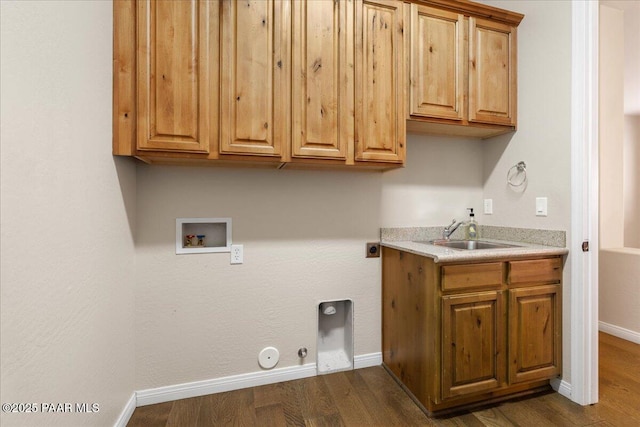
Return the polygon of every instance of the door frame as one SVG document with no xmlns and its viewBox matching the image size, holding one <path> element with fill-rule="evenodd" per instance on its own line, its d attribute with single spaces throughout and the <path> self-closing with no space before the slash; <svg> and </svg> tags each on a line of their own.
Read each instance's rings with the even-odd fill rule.
<svg viewBox="0 0 640 427">
<path fill-rule="evenodd" d="M 559 392 L 582 406 L 598 402 L 598 232 L 599 177 L 598 172 L 598 99 L 599 1 L 572 0 L 572 81 L 571 146 L 571 221 L 570 256 L 571 274 L 570 289 L 571 293 L 570 322 L 571 327 L 570 382 L 569 387 L 559 387 Z M 583 241 L 589 241 L 590 251 L 582 252 Z"/>
</svg>

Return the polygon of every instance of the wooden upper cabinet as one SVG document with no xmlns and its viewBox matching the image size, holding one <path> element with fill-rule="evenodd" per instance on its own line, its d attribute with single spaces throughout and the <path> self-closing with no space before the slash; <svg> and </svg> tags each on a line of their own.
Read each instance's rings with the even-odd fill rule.
<svg viewBox="0 0 640 427">
<path fill-rule="evenodd" d="M 516 53 L 516 27 L 482 19 L 469 18 L 469 121 L 516 126 L 517 90 Z"/>
<path fill-rule="evenodd" d="M 348 147 L 353 144 L 354 119 L 353 114 L 353 70 L 354 52 L 353 48 L 354 14 L 352 1 L 293 1 L 291 5 L 293 30 L 292 47 L 292 157 L 346 159 Z"/>
<path fill-rule="evenodd" d="M 356 0 L 355 78 L 356 82 L 355 96 L 356 100 L 355 111 L 356 118 L 355 159 L 361 161 L 404 162 L 406 147 L 404 85 L 405 80 L 403 71 L 404 55 L 404 5 L 401 1 L 385 0 Z"/>
<path fill-rule="evenodd" d="M 216 98 L 217 75 L 213 69 L 217 48 L 217 36 L 213 35 L 211 25 L 215 25 L 218 12 L 215 4 L 205 1 L 139 0 L 137 4 L 137 89 L 138 93 L 137 112 L 137 149 L 205 153 L 209 151 L 210 141 L 215 137 L 217 130 L 215 123 L 211 116 L 212 103 Z"/>
<path fill-rule="evenodd" d="M 410 115 L 437 117 L 458 120 L 464 119 L 464 111 L 466 50 L 466 19 L 460 14 L 421 5 L 411 4 L 410 75 Z"/>
<path fill-rule="evenodd" d="M 408 129 L 412 132 L 476 137 L 485 138 L 515 130 L 517 111 L 517 47 L 516 32 L 523 15 L 475 3 L 458 1 L 424 0 L 426 4 L 412 4 L 408 15 L 411 22 L 407 44 L 409 52 L 406 65 L 409 75 Z"/>
<path fill-rule="evenodd" d="M 286 97 L 281 96 L 287 77 L 283 71 L 282 43 L 281 43 L 284 7 L 283 2 L 276 0 L 222 0 L 221 33 L 221 54 L 220 71 L 221 75 L 220 154 L 243 154 L 281 156 L 284 137 L 283 131 L 286 118 Z"/>
</svg>

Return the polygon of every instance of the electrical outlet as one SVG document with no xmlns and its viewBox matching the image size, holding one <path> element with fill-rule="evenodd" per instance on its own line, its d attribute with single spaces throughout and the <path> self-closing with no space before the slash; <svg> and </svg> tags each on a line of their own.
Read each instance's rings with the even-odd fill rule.
<svg viewBox="0 0 640 427">
<path fill-rule="evenodd" d="M 380 246 L 378 242 L 371 242 L 366 244 L 366 256 L 367 258 L 374 257 L 379 257 L 380 255 Z"/>
<path fill-rule="evenodd" d="M 230 264 L 243 264 L 243 245 L 231 245 L 231 257 Z"/>
</svg>

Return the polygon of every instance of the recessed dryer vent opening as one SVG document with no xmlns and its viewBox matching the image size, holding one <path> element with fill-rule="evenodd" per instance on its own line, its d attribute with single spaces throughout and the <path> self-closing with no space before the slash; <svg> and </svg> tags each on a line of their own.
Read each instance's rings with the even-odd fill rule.
<svg viewBox="0 0 640 427">
<path fill-rule="evenodd" d="M 353 304 L 351 300 L 342 300 L 338 301 L 328 301 L 320 303 L 318 307 L 317 368 L 318 374 L 322 374 L 353 369 Z"/>
</svg>

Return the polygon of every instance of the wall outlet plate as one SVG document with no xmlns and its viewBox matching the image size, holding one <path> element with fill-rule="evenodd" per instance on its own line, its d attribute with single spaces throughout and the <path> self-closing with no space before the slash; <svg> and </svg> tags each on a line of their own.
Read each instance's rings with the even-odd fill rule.
<svg viewBox="0 0 640 427">
<path fill-rule="evenodd" d="M 231 245 L 231 255 L 230 264 L 243 264 L 243 245 Z"/>
<path fill-rule="evenodd" d="M 366 244 L 366 256 L 367 258 L 380 257 L 380 244 L 377 242 L 370 242 Z"/>
</svg>

